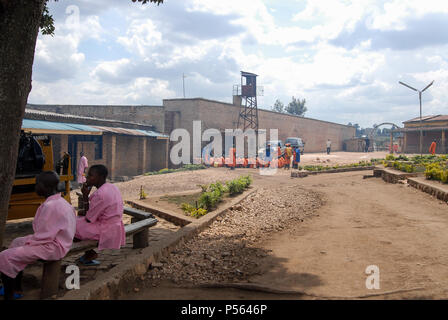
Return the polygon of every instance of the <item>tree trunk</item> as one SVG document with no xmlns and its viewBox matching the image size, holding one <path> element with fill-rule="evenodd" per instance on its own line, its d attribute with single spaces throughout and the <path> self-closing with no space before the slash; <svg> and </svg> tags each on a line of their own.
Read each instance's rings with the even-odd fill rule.
<svg viewBox="0 0 448 320">
<path fill-rule="evenodd" d="M 15 174 L 20 132 L 26 104 L 31 88 L 32 68 L 37 37 L 39 30 L 39 26 L 43 11 L 45 0 L 0 0 L 0 130 L 0 248 L 2 247 L 4 233 L 8 210 L 9 201 Z"/>
</svg>

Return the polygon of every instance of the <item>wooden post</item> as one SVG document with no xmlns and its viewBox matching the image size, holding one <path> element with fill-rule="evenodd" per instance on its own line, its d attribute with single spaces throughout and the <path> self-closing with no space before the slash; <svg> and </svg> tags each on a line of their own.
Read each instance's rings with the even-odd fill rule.
<svg viewBox="0 0 448 320">
<path fill-rule="evenodd" d="M 441 140 L 441 153 L 445 154 L 446 153 L 445 140 L 445 130 L 442 129 Z"/>
<path fill-rule="evenodd" d="M 133 248 L 135 249 L 144 248 L 148 247 L 149 243 L 148 239 L 149 233 L 149 232 L 148 228 L 145 228 L 145 229 L 133 235 Z M 131 223 L 137 222 L 142 220 L 136 218 L 132 218 L 131 221 Z"/>
<path fill-rule="evenodd" d="M 402 152 L 405 153 L 407 153 L 407 132 L 405 132 L 404 135 L 403 150 Z"/>
<path fill-rule="evenodd" d="M 56 261 L 46 261 L 44 262 L 42 278 L 42 284 L 40 298 L 45 299 L 57 294 L 59 285 L 59 279 L 61 264 L 61 260 Z"/>
<path fill-rule="evenodd" d="M 393 144 L 393 133 L 391 130 L 390 135 L 390 153 L 392 154 L 394 153 Z"/>
</svg>

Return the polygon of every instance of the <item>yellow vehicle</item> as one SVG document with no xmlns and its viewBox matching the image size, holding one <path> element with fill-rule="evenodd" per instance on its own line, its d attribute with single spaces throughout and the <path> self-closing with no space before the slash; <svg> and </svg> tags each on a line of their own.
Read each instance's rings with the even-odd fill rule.
<svg viewBox="0 0 448 320">
<path fill-rule="evenodd" d="M 60 175 L 60 184 L 58 188 L 64 198 L 71 204 L 70 193 L 70 181 L 74 179 L 71 173 L 71 157 L 66 152 L 61 160 L 55 166 L 53 158 L 53 145 L 50 137 L 46 135 L 34 135 L 29 133 L 21 132 L 18 158 L 15 178 L 9 204 L 8 213 L 8 220 L 28 218 L 34 217 L 38 207 L 46 200 L 42 197 L 38 196 L 35 191 L 36 177 L 40 172 L 54 170 Z"/>
</svg>

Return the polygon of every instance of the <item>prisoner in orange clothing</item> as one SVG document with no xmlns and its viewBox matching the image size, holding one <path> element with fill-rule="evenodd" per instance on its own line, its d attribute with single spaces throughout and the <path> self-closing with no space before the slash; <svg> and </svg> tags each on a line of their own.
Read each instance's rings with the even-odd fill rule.
<svg viewBox="0 0 448 320">
<path fill-rule="evenodd" d="M 434 139 L 432 143 L 431 144 L 431 145 L 429 149 L 429 152 L 433 155 L 435 154 L 436 150 L 436 142 Z"/>
<path fill-rule="evenodd" d="M 293 153 L 290 143 L 286 144 L 285 155 L 285 170 L 287 167 L 288 171 L 290 168 L 291 158 L 293 154 Z"/>
<path fill-rule="evenodd" d="M 226 159 L 226 163 L 232 170 L 235 169 L 236 165 L 236 148 L 233 148 L 233 147 L 229 149 L 229 158 Z"/>
</svg>

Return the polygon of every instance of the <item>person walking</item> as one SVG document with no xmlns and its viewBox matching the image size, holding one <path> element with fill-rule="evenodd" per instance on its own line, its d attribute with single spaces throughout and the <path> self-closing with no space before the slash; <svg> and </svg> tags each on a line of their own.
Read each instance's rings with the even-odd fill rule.
<svg viewBox="0 0 448 320">
<path fill-rule="evenodd" d="M 365 141 L 365 151 L 366 153 L 369 152 L 370 143 L 370 139 L 368 138 L 366 138 Z"/>
<path fill-rule="evenodd" d="M 80 185 L 86 182 L 86 178 L 85 176 L 86 170 L 88 167 L 88 161 L 84 154 L 84 152 L 80 152 L 80 158 L 78 162 L 77 177 L 77 181 Z"/>
<path fill-rule="evenodd" d="M 294 151 L 293 160 L 293 168 L 298 169 L 298 163 L 300 163 L 300 158 L 301 152 L 299 147 L 297 146 L 296 146 L 293 151 Z"/>
<path fill-rule="evenodd" d="M 435 139 L 434 139 L 430 146 L 429 151 L 432 155 L 435 155 L 436 149 L 436 143 Z"/>
<path fill-rule="evenodd" d="M 326 145 L 327 149 L 327 154 L 330 154 L 331 148 L 331 143 L 330 139 L 327 139 Z"/>
<path fill-rule="evenodd" d="M 290 143 L 286 144 L 285 155 L 285 166 L 284 168 L 289 170 L 290 169 L 291 159 L 293 155 L 293 151 L 290 144 L 288 144 Z"/>
</svg>

